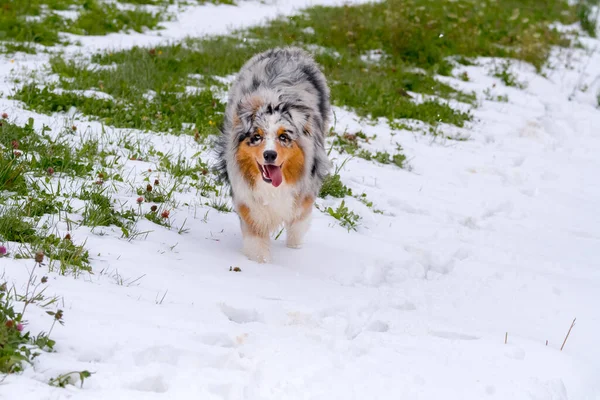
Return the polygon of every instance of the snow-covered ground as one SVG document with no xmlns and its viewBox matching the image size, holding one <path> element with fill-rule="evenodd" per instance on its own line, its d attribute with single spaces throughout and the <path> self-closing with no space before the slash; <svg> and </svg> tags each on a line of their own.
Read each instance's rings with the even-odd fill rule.
<svg viewBox="0 0 600 400">
<path fill-rule="evenodd" d="M 337 129 L 377 134 L 373 148 L 395 148 L 394 142 L 400 143 L 410 158 L 411 171 L 357 159 L 346 162 L 341 179 L 356 193 L 364 192 L 385 215 L 376 214 L 352 197 L 345 202 L 363 218 L 357 232 L 348 232 L 328 216 L 315 210 L 313 223 L 303 250 L 286 249 L 283 236 L 273 244 L 273 264 L 260 265 L 244 259 L 237 215 L 208 209 L 177 209 L 177 220 L 187 219 L 186 234 L 161 229 L 134 241 L 119 240 L 120 232 L 96 236 L 79 227 L 73 239 L 89 248 L 95 273 L 74 278 L 50 274 L 49 292 L 61 296 L 66 325 L 53 327 L 56 353 L 44 353 L 21 375 L 9 375 L 0 385 L 0 399 L 145 399 L 506 399 L 600 400 L 600 156 L 600 113 L 595 96 L 600 89 L 600 40 L 585 39 L 586 49 L 557 50 L 546 78 L 535 74 L 529 66 L 515 64 L 514 70 L 526 89 L 509 88 L 490 76 L 486 65 L 463 67 L 472 80 L 451 79 L 452 85 L 477 92 L 482 104 L 472 111 L 476 119 L 466 129 L 447 128 L 470 139 L 458 141 L 403 131 L 392 135 L 387 123 L 365 124 L 348 111 L 336 107 Z M 119 35 L 83 39 L 86 50 L 178 39 L 188 34 L 222 33 L 226 28 L 244 26 L 305 5 L 342 2 L 275 0 L 262 4 L 246 1 L 239 8 L 207 5 L 182 15 L 179 22 L 170 22 L 161 35 Z M 11 69 L 42 67 L 47 54 L 0 59 L 0 109 L 23 123 L 33 115 L 37 125 L 62 126 L 62 116 L 52 118 L 23 110 L 18 102 L 9 99 Z M 24 287 L 31 261 L 3 258 L 0 270 L 18 288 Z M 55 388 L 46 384 L 51 377 L 76 369 L 94 372 L 82 387 Z M 49 330 L 44 310 L 31 308 L 28 327 L 34 332 Z M 191 138 L 167 136 L 153 139 L 162 146 L 185 149 Z M 509 102 L 484 101 L 486 88 L 496 95 L 508 95 Z M 562 352 L 561 345 L 574 317 L 578 319 Z M 132 161 L 131 169 L 140 175 L 149 166 Z M 116 273 L 132 285 L 117 283 Z M 229 272 L 230 266 L 238 266 L 243 272 Z M 93 129 L 100 130 L 98 123 L 85 123 Z M 330 198 L 320 204 L 339 204 Z"/>
</svg>

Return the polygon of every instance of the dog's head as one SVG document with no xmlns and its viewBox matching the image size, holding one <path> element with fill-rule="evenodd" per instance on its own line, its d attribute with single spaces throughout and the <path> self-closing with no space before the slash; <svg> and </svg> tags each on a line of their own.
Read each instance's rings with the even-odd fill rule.
<svg viewBox="0 0 600 400">
<path fill-rule="evenodd" d="M 287 101 L 280 96 L 272 98 L 254 95 L 243 100 L 239 103 L 234 124 L 235 135 L 237 142 L 236 159 L 241 172 L 247 182 L 254 186 L 261 181 L 277 187 L 284 182 L 290 186 L 302 179 L 306 169 L 306 150 L 304 144 L 310 135 L 310 108 L 303 106 L 299 101 L 293 102 Z"/>
</svg>

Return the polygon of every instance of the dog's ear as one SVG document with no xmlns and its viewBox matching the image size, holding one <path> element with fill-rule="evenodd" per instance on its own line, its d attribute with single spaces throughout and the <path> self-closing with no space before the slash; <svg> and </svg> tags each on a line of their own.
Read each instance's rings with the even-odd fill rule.
<svg viewBox="0 0 600 400">
<path fill-rule="evenodd" d="M 259 109 L 263 104 L 263 100 L 257 96 L 246 96 L 239 101 L 237 105 L 236 112 L 233 119 L 235 129 L 243 135 L 247 135 L 251 129 Z"/>
<path fill-rule="evenodd" d="M 295 104 L 285 107 L 285 113 L 290 116 L 291 121 L 295 127 L 298 134 L 302 135 L 311 136 L 313 133 L 313 116 L 310 108 L 300 103 Z"/>
<path fill-rule="evenodd" d="M 264 103 L 263 99 L 258 96 L 246 96 L 239 101 L 237 108 L 237 114 L 240 120 L 242 121 L 246 120 L 250 124 L 255 120 L 256 114 L 259 109 Z"/>
<path fill-rule="evenodd" d="M 312 136 L 313 132 L 312 121 L 311 123 L 312 118 L 308 118 L 303 127 L 302 133 L 307 136 Z"/>
</svg>

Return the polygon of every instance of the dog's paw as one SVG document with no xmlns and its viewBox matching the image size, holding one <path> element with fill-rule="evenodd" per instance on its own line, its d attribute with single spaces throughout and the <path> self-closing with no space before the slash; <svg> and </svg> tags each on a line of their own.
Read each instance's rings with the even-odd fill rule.
<svg viewBox="0 0 600 400">
<path fill-rule="evenodd" d="M 271 259 L 270 255 L 269 253 L 249 252 L 244 252 L 246 256 L 249 260 L 254 261 L 258 263 L 269 263 Z"/>
<path fill-rule="evenodd" d="M 303 243 L 297 240 L 289 240 L 286 242 L 286 246 L 289 248 L 295 249 L 299 249 L 303 247 Z"/>
<path fill-rule="evenodd" d="M 270 252 L 268 244 L 263 239 L 255 238 L 247 238 L 244 242 L 243 251 L 244 255 L 250 260 L 260 263 L 268 263 L 271 259 Z"/>
</svg>

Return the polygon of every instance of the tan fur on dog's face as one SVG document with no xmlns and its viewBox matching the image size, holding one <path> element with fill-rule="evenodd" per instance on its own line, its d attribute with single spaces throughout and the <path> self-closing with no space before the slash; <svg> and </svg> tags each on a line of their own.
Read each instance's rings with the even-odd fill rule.
<svg viewBox="0 0 600 400">
<path fill-rule="evenodd" d="M 265 133 L 265 129 L 258 128 L 240 144 L 237 150 L 236 159 L 242 175 L 251 187 L 263 181 L 260 168 L 265 166 L 264 152 L 267 150 L 274 150 L 278 155 L 273 163 L 281 168 L 284 182 L 289 185 L 293 185 L 301 179 L 304 172 L 305 162 L 304 152 L 297 142 L 292 139 L 292 135 L 290 129 L 285 126 L 281 125 L 275 130 L 271 129 L 271 133 Z"/>
</svg>

